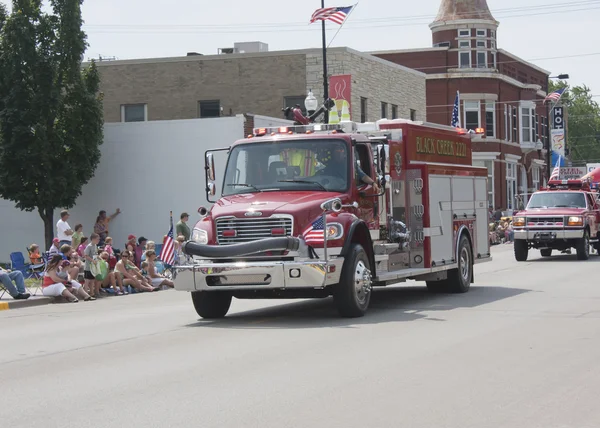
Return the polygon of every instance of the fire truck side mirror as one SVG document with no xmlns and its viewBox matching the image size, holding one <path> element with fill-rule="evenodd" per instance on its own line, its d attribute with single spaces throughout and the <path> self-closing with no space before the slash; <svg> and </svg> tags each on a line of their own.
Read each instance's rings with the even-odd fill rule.
<svg viewBox="0 0 600 428">
<path fill-rule="evenodd" d="M 214 196 L 216 193 L 216 187 L 215 183 L 211 182 L 210 181 L 207 185 L 207 192 L 210 196 Z"/>
<path fill-rule="evenodd" d="M 212 153 L 208 153 L 206 156 L 206 166 L 205 166 L 207 173 L 207 178 L 211 181 L 215 181 L 215 169 L 214 158 Z"/>
</svg>

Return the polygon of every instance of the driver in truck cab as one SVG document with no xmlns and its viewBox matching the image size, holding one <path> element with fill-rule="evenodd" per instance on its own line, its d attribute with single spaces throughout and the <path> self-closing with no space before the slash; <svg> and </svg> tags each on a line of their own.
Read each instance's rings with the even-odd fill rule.
<svg viewBox="0 0 600 428">
<path fill-rule="evenodd" d="M 321 160 L 325 164 L 325 168 L 321 170 L 321 173 L 325 175 L 337 176 L 345 179 L 346 167 L 347 163 L 346 158 L 346 151 L 341 147 L 333 150 L 329 149 L 325 150 L 325 152 L 322 156 Z M 372 185 L 376 193 L 380 193 L 380 189 L 377 183 L 360 168 L 358 160 L 359 158 L 355 150 L 355 156 L 357 160 L 356 166 L 357 178 L 357 186 L 361 182 Z"/>
</svg>

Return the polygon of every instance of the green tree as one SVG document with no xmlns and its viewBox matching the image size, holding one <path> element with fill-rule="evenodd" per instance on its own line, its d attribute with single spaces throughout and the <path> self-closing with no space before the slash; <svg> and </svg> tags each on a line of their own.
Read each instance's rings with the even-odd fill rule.
<svg viewBox="0 0 600 428">
<path fill-rule="evenodd" d="M 559 81 L 555 83 L 551 81 L 550 92 L 566 87 L 567 89 L 561 98 L 560 103 L 566 106 L 566 146 L 569 150 L 569 155 L 572 161 L 576 164 L 584 164 L 587 162 L 600 162 L 600 105 L 593 99 L 591 90 L 584 85 L 571 87 L 564 81 Z"/>
<path fill-rule="evenodd" d="M 51 12 L 42 12 L 42 0 L 13 0 L 11 14 L 0 4 L 0 197 L 14 201 L 17 208 L 27 211 L 37 210 L 44 223 L 46 248 L 50 247 L 54 231 L 54 210 L 58 208 L 72 208 L 82 188 L 93 176 L 100 158 L 99 148 L 103 140 L 103 114 L 101 97 L 99 91 L 99 74 L 94 62 L 84 69 L 82 59 L 87 46 L 86 36 L 82 29 L 81 0 L 50 0 Z"/>
</svg>

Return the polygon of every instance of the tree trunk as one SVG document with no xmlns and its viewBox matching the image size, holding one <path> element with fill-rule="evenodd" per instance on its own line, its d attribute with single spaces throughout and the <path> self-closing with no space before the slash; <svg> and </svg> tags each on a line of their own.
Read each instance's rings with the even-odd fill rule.
<svg viewBox="0 0 600 428">
<path fill-rule="evenodd" d="M 52 245 L 52 241 L 54 237 L 54 233 L 53 216 L 54 210 L 51 208 L 38 208 L 38 212 L 44 223 L 44 233 L 45 239 L 46 251 L 48 251 Z"/>
</svg>

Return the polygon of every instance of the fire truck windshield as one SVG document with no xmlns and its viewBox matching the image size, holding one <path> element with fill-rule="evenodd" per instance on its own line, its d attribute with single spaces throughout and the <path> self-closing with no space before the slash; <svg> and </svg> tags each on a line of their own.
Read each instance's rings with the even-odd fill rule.
<svg viewBox="0 0 600 428">
<path fill-rule="evenodd" d="M 345 141 L 340 139 L 316 139 L 312 138 L 303 140 L 260 142 L 253 142 L 235 146 L 231 151 L 228 159 L 223 186 L 223 196 L 245 193 L 286 190 L 287 191 L 318 191 L 343 192 L 348 189 L 349 176 L 348 172 L 349 162 L 349 150 Z"/>
<path fill-rule="evenodd" d="M 553 191 L 549 192 L 544 192 L 534 193 L 531 197 L 528 204 L 527 209 L 540 208 L 567 207 L 574 208 L 586 208 L 586 203 L 585 194 L 581 192 L 558 192 Z"/>
</svg>

